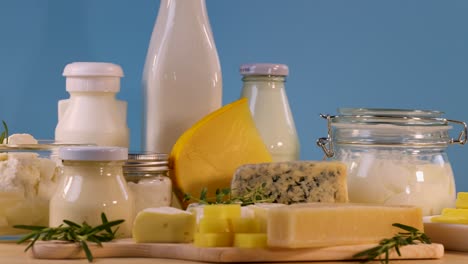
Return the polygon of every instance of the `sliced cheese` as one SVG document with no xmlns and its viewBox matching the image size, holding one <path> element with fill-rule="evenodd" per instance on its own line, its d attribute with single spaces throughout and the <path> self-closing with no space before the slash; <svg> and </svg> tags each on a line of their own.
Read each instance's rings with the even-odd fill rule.
<svg viewBox="0 0 468 264">
<path fill-rule="evenodd" d="M 244 98 L 227 105 L 205 117 L 188 130 L 178 139 L 171 152 L 169 159 L 169 164 L 173 171 L 171 175 L 178 198 L 182 200 L 186 193 L 198 198 L 201 191 L 205 186 L 208 190 L 208 197 L 214 197 L 216 188 L 229 188 L 234 171 L 241 165 L 251 163 L 270 162 L 272 158 L 261 138 L 253 120 L 248 106 L 247 99 Z"/>
<path fill-rule="evenodd" d="M 346 174 L 346 165 L 340 162 L 332 161 L 291 161 L 289 162 L 279 162 L 255 164 L 249 164 L 239 167 L 234 174 L 231 186 L 233 196 L 242 196 L 252 192 L 252 190 L 259 190 L 265 194 L 265 198 L 271 200 L 271 202 L 289 204 L 295 203 L 318 202 L 347 202 L 348 198 Z"/>
<path fill-rule="evenodd" d="M 223 218 L 209 217 L 204 217 L 199 220 L 197 232 L 202 233 L 223 233 L 232 232 L 232 228 L 230 219 Z"/>
<path fill-rule="evenodd" d="M 463 209 L 468 209 L 468 192 L 458 192 L 456 202 L 456 208 Z"/>
<path fill-rule="evenodd" d="M 259 204 L 250 205 L 246 208 L 249 208 L 253 213 L 255 219 L 258 224 L 259 231 L 257 232 L 263 232 L 263 233 L 267 232 L 267 218 L 268 220 L 267 214 L 269 209 L 271 208 L 275 208 L 279 207 L 286 206 L 285 204 L 273 203 L 257 203 Z"/>
<path fill-rule="evenodd" d="M 261 232 L 260 229 L 260 224 L 258 220 L 254 218 L 232 218 L 231 220 L 231 224 L 232 232 L 237 233 L 257 233 Z"/>
<path fill-rule="evenodd" d="M 392 237 L 398 232 L 403 230 L 392 226 L 393 222 L 411 226 L 423 231 L 422 211 L 419 207 L 401 206 L 383 206 L 359 204 L 339 204 L 311 203 L 309 204 L 296 204 L 284 207 L 272 208 L 268 211 L 268 228 L 267 232 L 268 246 L 274 247 L 293 248 L 317 247 L 356 244 L 377 243 L 382 239 Z"/>
<path fill-rule="evenodd" d="M 133 230 L 133 238 L 135 242 L 140 243 L 187 243 L 192 241 L 195 231 L 196 224 L 195 221 L 195 217 L 192 213 L 179 209 L 171 207 L 160 207 L 158 208 L 148 208 L 138 213 L 134 221 Z"/>
</svg>

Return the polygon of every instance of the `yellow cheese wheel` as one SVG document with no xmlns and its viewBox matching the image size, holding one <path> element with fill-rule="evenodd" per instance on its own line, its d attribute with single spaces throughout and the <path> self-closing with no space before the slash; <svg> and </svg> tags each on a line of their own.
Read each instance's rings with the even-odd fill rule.
<svg viewBox="0 0 468 264">
<path fill-rule="evenodd" d="M 184 194 L 189 194 L 197 198 L 200 196 L 201 191 L 205 186 L 208 190 L 208 197 L 212 197 L 217 188 L 229 188 L 234 172 L 240 165 L 273 161 L 271 156 L 262 140 L 249 110 L 247 99 L 243 98 L 221 108 L 205 117 L 188 130 L 178 139 L 171 152 L 169 159 L 169 164 L 172 169 L 171 176 L 177 196 L 182 201 Z"/>
</svg>

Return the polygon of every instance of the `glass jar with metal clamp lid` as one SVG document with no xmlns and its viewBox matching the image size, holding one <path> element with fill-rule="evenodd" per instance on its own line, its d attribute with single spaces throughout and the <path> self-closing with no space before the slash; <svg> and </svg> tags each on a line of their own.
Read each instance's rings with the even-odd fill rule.
<svg viewBox="0 0 468 264">
<path fill-rule="evenodd" d="M 442 118 L 443 112 L 435 111 L 394 109 L 341 108 L 337 116 L 321 115 L 328 121 L 328 137 L 317 139 L 317 145 L 322 148 L 326 157 L 341 161 L 347 165 L 348 173 L 348 188 L 350 202 L 367 203 L 415 205 L 421 207 L 424 215 L 439 214 L 443 208 L 454 206 L 456 192 L 453 172 L 446 151 L 447 146 L 454 144 L 464 145 L 467 140 L 467 126 L 465 122 Z M 462 130 L 456 139 L 450 138 L 449 131 L 452 127 L 450 124 L 462 125 Z"/>
<path fill-rule="evenodd" d="M 130 190 L 133 194 L 135 202 L 135 215 L 142 210 L 148 208 L 167 206 L 171 206 L 172 194 L 172 184 L 169 177 L 168 156 L 167 154 L 146 153 L 128 153 L 128 159 L 123 168 L 125 178 Z"/>
</svg>

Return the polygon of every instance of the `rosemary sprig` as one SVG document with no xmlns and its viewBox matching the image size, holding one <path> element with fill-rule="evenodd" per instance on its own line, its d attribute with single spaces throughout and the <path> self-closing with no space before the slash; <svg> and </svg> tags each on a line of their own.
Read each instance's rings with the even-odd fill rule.
<svg viewBox="0 0 468 264">
<path fill-rule="evenodd" d="M 22 237 L 17 243 L 20 244 L 29 240 L 29 243 L 24 252 L 28 250 L 39 240 L 45 241 L 50 240 L 60 240 L 64 241 L 77 242 L 84 251 L 89 262 L 93 262 L 93 256 L 87 242 L 93 242 L 102 247 L 102 242 L 107 242 L 113 240 L 118 230 L 118 226 L 113 232 L 111 228 L 120 224 L 125 220 L 117 220 L 109 222 L 105 214 L 101 213 L 102 224 L 97 226 L 93 227 L 84 222 L 80 225 L 74 222 L 67 220 L 63 220 L 63 223 L 57 227 L 31 226 L 25 225 L 16 225 L 15 228 L 30 230 L 31 232 Z"/>
<path fill-rule="evenodd" d="M 8 127 L 5 121 L 2 120 L 2 123 L 4 130 L 1 134 L 0 132 L 0 144 L 3 144 L 4 139 L 5 140 L 5 144 L 8 144 L 8 135 L 9 137 Z"/>
<path fill-rule="evenodd" d="M 364 258 L 363 264 L 373 260 L 379 259 L 381 263 L 389 264 L 389 252 L 393 249 L 397 252 L 398 256 L 401 256 L 400 247 L 420 243 L 427 244 L 431 244 L 431 240 L 427 235 L 420 231 L 416 228 L 398 223 L 391 224 L 407 232 L 398 232 L 394 237 L 386 239 L 382 239 L 379 243 L 379 245 L 369 249 L 365 250 L 354 255 L 353 258 Z M 384 254 L 384 258 L 379 258 L 383 254 Z"/>
<path fill-rule="evenodd" d="M 200 197 L 196 198 L 189 194 L 184 194 L 184 202 L 193 201 L 202 204 L 228 204 L 239 203 L 244 206 L 256 203 L 267 202 L 272 202 L 274 198 L 270 198 L 265 194 L 264 189 L 266 187 L 266 183 L 263 183 L 260 187 L 253 189 L 247 189 L 247 193 L 241 196 L 233 196 L 230 188 L 221 188 L 216 189 L 214 197 L 207 197 L 208 189 L 205 187 L 201 190 Z"/>
</svg>

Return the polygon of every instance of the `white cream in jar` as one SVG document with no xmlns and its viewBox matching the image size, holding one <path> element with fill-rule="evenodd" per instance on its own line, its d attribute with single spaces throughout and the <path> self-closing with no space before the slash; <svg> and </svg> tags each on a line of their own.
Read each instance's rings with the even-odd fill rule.
<svg viewBox="0 0 468 264">
<path fill-rule="evenodd" d="M 123 176 L 122 166 L 127 158 L 127 149 L 116 147 L 68 147 L 59 149 L 59 156 L 63 161 L 63 180 L 61 184 L 57 189 L 50 202 L 50 226 L 58 226 L 66 219 L 80 224 L 85 221 L 90 225 L 95 226 L 101 224 L 101 212 L 105 213 L 109 221 L 121 219 L 126 220 L 119 227 L 118 236 L 123 237 L 130 237 L 133 220 L 133 213 L 134 201 Z"/>
</svg>

